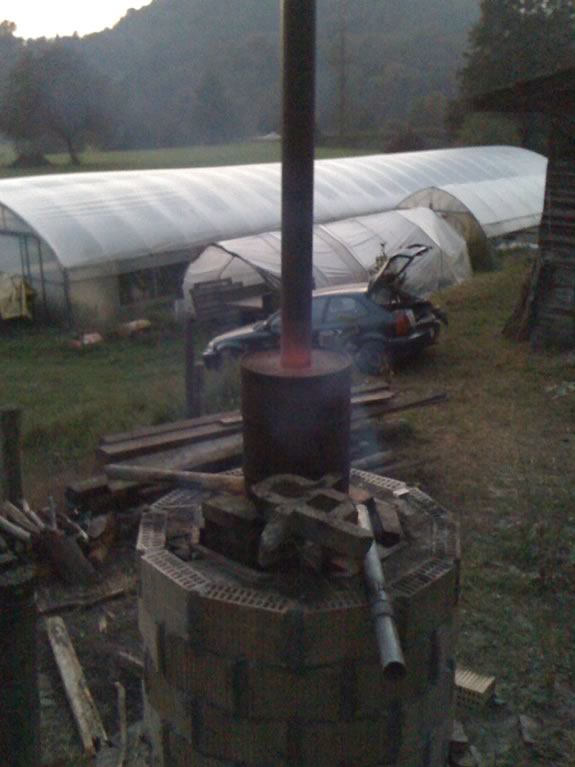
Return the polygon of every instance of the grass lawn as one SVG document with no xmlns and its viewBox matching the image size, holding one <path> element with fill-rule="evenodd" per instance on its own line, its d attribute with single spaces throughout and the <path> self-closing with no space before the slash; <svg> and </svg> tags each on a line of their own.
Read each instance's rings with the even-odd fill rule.
<svg viewBox="0 0 575 767">
<path fill-rule="evenodd" d="M 464 560 L 459 661 L 475 670 L 497 676 L 500 705 L 465 723 L 472 741 L 483 755 L 486 767 L 516 767 L 542 765 L 572 767 L 575 763 L 575 733 L 572 727 L 575 708 L 575 516 L 572 511 L 575 494 L 575 392 L 562 396 L 558 385 L 574 380 L 574 355 L 530 354 L 528 347 L 507 341 L 499 332 L 512 309 L 528 266 L 524 260 L 514 256 L 497 272 L 477 276 L 471 283 L 446 292 L 440 299 L 450 318 L 449 332 L 417 364 L 396 373 L 395 385 L 422 395 L 444 389 L 450 397 L 444 406 L 414 411 L 406 416 L 412 425 L 411 456 L 428 462 L 414 478 L 424 489 L 455 512 L 461 520 Z M 83 353 L 71 351 L 62 335 L 19 329 L 0 336 L 0 402 L 14 402 L 25 408 L 25 480 L 35 501 L 44 501 L 49 492 L 56 493 L 72 476 L 88 476 L 94 448 L 100 434 L 178 417 L 183 411 L 183 337 L 176 329 L 156 330 L 148 339 L 113 340 Z M 530 715 L 539 725 L 534 746 L 526 746 L 519 737 L 518 714 Z M 213 408 L 230 406 L 229 381 L 224 381 Z"/>
<path fill-rule="evenodd" d="M 88 150 L 81 155 L 82 164 L 78 166 L 71 165 L 68 156 L 64 154 L 48 155 L 50 165 L 42 168 L 22 169 L 13 169 L 9 167 L 16 157 L 8 145 L 0 145 L 0 178 L 6 178 L 54 173 L 130 170 L 193 167 L 205 167 L 242 164 L 276 162 L 280 160 L 281 142 L 263 142 L 259 141 L 221 145 L 184 147 L 150 150 L 104 151 Z M 369 151 L 317 147 L 317 159 L 369 154 Z"/>
<path fill-rule="evenodd" d="M 509 261 L 503 271 L 476 277 L 472 283 L 446 292 L 443 303 L 451 320 L 448 334 L 425 361 L 397 375 L 396 384 L 422 393 L 435 387 L 445 388 L 451 398 L 446 407 L 415 411 L 408 416 L 417 436 L 413 448 L 414 457 L 431 459 L 421 478 L 424 488 L 459 515 L 462 530 L 463 578 L 459 661 L 471 668 L 497 677 L 498 694 L 506 704 L 470 724 L 468 731 L 491 767 L 519 767 L 523 765 L 575 765 L 574 705 L 575 701 L 575 393 L 559 397 L 558 384 L 575 380 L 575 355 L 530 354 L 528 347 L 507 341 L 500 332 L 514 305 L 525 270 L 524 261 Z M 535 746 L 528 747 L 519 740 L 517 721 L 519 713 L 533 717 L 540 726 Z"/>
</svg>

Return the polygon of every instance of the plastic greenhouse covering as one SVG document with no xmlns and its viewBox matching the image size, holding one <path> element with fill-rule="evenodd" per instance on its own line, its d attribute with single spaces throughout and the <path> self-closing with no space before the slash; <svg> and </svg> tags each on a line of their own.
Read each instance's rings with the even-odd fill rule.
<svg viewBox="0 0 575 767">
<path fill-rule="evenodd" d="M 275 164 L 230 167 L 49 175 L 0 181 L 0 226 L 8 217 L 17 223 L 9 228 L 32 232 L 52 250 L 60 266 L 75 280 L 103 272 L 114 273 L 134 270 L 137 259 L 146 258 L 147 265 L 156 253 L 159 264 L 171 254 L 221 241 L 280 229 L 281 166 Z M 501 234 L 539 223 L 543 205 L 546 159 L 536 153 L 513 147 L 495 146 L 452 149 L 316 161 L 315 220 L 317 224 L 355 218 L 394 209 L 415 192 L 430 187 L 448 190 L 463 201 L 487 232 Z M 316 269 L 336 272 L 342 266 L 324 264 L 337 248 L 318 243 Z M 2 268 L 2 248 L 0 240 L 0 272 Z"/>
<path fill-rule="evenodd" d="M 421 295 L 464 281 L 471 276 L 471 268 L 465 240 L 439 216 L 428 208 L 417 208 L 409 210 L 393 211 L 315 226 L 313 236 L 313 265 L 315 286 L 319 288 L 331 285 L 367 281 L 374 270 L 378 257 L 383 254 L 389 257 L 402 248 L 414 244 L 426 245 L 431 249 L 423 256 L 418 258 L 407 272 L 406 288 Z M 189 295 L 189 290 L 199 282 L 229 278 L 247 285 L 264 281 L 278 285 L 281 275 L 281 232 L 272 232 L 224 242 L 206 248 L 199 258 L 189 266 L 184 281 L 184 296 Z"/>
</svg>

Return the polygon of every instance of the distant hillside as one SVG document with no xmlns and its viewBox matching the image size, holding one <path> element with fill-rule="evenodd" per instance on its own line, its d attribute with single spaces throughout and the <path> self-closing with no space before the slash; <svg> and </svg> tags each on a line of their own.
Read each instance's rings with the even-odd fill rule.
<svg viewBox="0 0 575 767">
<path fill-rule="evenodd" d="M 124 148 L 182 145 L 226 141 L 279 129 L 279 0 L 155 0 L 149 6 L 130 12 L 112 29 L 69 42 L 82 49 L 94 66 L 111 79 L 118 125 L 109 144 Z M 318 126 L 323 133 L 336 133 L 340 128 L 341 23 L 340 2 L 348 8 L 344 28 L 346 82 L 344 118 L 345 133 L 377 131 L 396 120 L 434 128 L 442 125 L 444 100 L 454 94 L 455 73 L 460 64 L 469 29 L 478 16 L 478 0 L 403 0 L 389 3 L 378 0 L 318 0 Z"/>
</svg>

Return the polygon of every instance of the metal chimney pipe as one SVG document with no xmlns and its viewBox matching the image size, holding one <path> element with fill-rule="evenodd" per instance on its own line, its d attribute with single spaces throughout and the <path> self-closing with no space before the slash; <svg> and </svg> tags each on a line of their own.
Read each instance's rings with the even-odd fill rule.
<svg viewBox="0 0 575 767">
<path fill-rule="evenodd" d="M 281 310 L 282 324 L 281 347 L 281 365 L 285 368 L 305 368 L 311 365 L 311 295 L 313 284 L 312 244 L 313 228 L 315 81 L 316 0 L 283 0 L 282 42 L 283 54 L 282 200 L 282 289 Z"/>
</svg>

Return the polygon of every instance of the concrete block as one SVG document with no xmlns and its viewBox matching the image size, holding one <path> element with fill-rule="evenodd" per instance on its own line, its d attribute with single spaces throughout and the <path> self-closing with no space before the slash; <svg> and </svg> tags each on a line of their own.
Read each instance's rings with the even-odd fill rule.
<svg viewBox="0 0 575 767">
<path fill-rule="evenodd" d="M 233 585 L 214 584 L 205 594 L 200 604 L 200 620 L 202 628 L 204 646 L 207 651 L 234 658 L 244 656 L 257 663 L 282 664 L 284 650 L 283 639 L 287 618 L 292 601 L 278 594 L 262 590 Z"/>
<path fill-rule="evenodd" d="M 393 601 L 400 638 L 405 649 L 412 643 L 418 641 L 422 634 L 427 634 L 451 618 L 453 614 L 457 589 L 457 574 L 455 565 L 452 560 L 429 559 L 421 565 L 390 585 L 390 595 Z"/>
<path fill-rule="evenodd" d="M 321 765 L 347 765 L 355 767 L 373 767 L 394 762 L 400 745 L 398 723 L 392 724 L 394 718 L 383 718 L 376 720 L 368 720 L 330 724 L 302 724 L 301 753 L 301 767 L 317 767 Z"/>
<path fill-rule="evenodd" d="M 201 642 L 202 629 L 199 624 L 200 614 L 198 607 L 199 596 L 212 584 L 210 580 L 203 572 L 200 564 L 193 567 L 166 550 L 154 550 L 140 559 L 140 568 L 143 603 L 150 614 L 159 623 L 164 623 L 167 632 L 189 638 L 192 641 Z"/>
<path fill-rule="evenodd" d="M 287 723 L 240 720 L 227 714 L 207 704 L 203 704 L 198 708 L 196 725 L 197 741 L 197 750 L 204 755 L 214 759 L 229 760 L 250 767 L 278 766 L 287 765 L 288 729 Z"/>
<path fill-rule="evenodd" d="M 164 757 L 164 738 L 165 726 L 162 722 L 159 715 L 149 702 L 143 689 L 144 713 L 144 730 L 151 748 L 151 767 L 168 767 Z"/>
<path fill-rule="evenodd" d="M 203 699 L 232 713 L 234 712 L 233 660 L 220 657 L 213 654 L 200 651 L 181 637 L 174 635 L 166 635 L 164 643 L 164 671 L 167 682 L 175 688 L 192 697 Z"/>
<path fill-rule="evenodd" d="M 254 525 L 259 526 L 260 519 L 253 504 L 245 496 L 237 496 L 222 493 L 209 499 L 202 504 L 202 512 L 205 519 L 219 526 L 226 527 L 236 527 L 246 531 L 253 529 Z"/>
<path fill-rule="evenodd" d="M 357 701 L 355 715 L 356 719 L 375 718 L 381 715 L 393 705 L 406 696 L 406 689 L 408 689 L 403 680 L 391 681 L 385 679 L 380 662 L 367 664 L 358 663 L 356 667 L 356 692 L 355 696 Z"/>
<path fill-rule="evenodd" d="M 341 716 L 341 693 L 343 666 L 337 665 L 308 670 L 301 673 L 295 673 L 287 669 L 276 667 L 248 664 L 246 678 L 245 708 L 241 715 L 251 718 L 266 720 L 285 720 L 295 718 L 300 718 L 312 721 L 338 721 Z"/>
<path fill-rule="evenodd" d="M 142 514 L 140 522 L 138 537 L 136 547 L 138 554 L 143 555 L 151 551 L 164 548 L 166 541 L 167 520 L 168 516 L 165 511 L 152 509 Z"/>
<path fill-rule="evenodd" d="M 144 677 L 145 693 L 151 706 L 162 722 L 168 722 L 185 737 L 191 738 L 193 730 L 193 703 L 191 698 L 170 685 L 162 674 L 155 671 L 150 663 L 146 663 Z"/>
<path fill-rule="evenodd" d="M 172 730 L 169 736 L 169 767 L 236 767 L 237 763 L 233 763 L 228 760 L 224 761 L 205 756 L 200 753 L 194 748 L 192 743 Z"/>
<path fill-rule="evenodd" d="M 161 670 L 161 650 L 162 624 L 160 624 L 151 616 L 142 599 L 138 597 L 138 626 L 146 654 L 148 655 L 152 662 L 156 671 Z"/>
<path fill-rule="evenodd" d="M 363 589 L 359 587 L 355 588 L 350 586 L 347 590 L 329 595 L 311 609 L 304 611 L 304 666 L 309 667 L 338 663 L 346 660 L 375 659 L 379 656 L 369 610 Z"/>
</svg>

